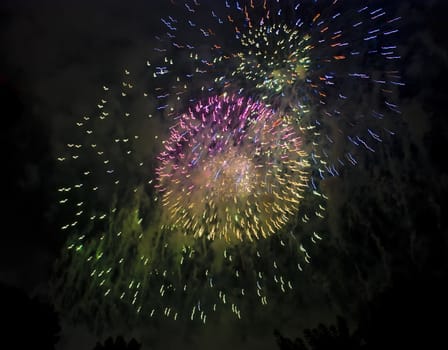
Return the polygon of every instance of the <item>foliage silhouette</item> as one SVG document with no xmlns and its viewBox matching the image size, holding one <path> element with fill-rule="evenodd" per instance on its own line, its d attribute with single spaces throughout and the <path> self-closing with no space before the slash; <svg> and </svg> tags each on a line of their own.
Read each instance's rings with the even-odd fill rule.
<svg viewBox="0 0 448 350">
<path fill-rule="evenodd" d="M 315 329 L 307 329 L 303 332 L 305 340 L 297 338 L 293 341 L 284 337 L 277 329 L 274 333 L 278 347 L 282 350 L 321 350 L 340 349 L 349 350 L 362 349 L 361 340 L 357 333 L 350 334 L 349 328 L 345 319 L 339 316 L 336 325 L 326 326 L 323 324 L 319 324 Z"/>
<path fill-rule="evenodd" d="M 442 321 L 448 312 L 448 285 L 446 275 L 431 276 L 415 274 L 412 279 L 396 279 L 395 283 L 386 290 L 375 297 L 361 312 L 362 316 L 354 332 L 350 333 L 347 323 L 342 317 L 338 317 L 336 325 L 327 326 L 322 324 L 313 329 L 307 329 L 303 331 L 303 339 L 299 337 L 293 341 L 285 337 L 277 330 L 274 333 L 279 350 L 335 350 L 339 349 L 350 350 L 360 349 L 365 350 L 374 350 L 386 348 L 411 349 L 420 348 L 420 349 L 437 348 L 439 344 L 446 344 L 445 325 Z"/>
<path fill-rule="evenodd" d="M 115 340 L 111 337 L 107 338 L 104 342 L 104 344 L 97 343 L 93 350 L 138 350 L 141 348 L 141 344 L 139 344 L 135 339 L 131 339 L 127 344 L 126 342 L 122 336 L 118 336 Z"/>
</svg>

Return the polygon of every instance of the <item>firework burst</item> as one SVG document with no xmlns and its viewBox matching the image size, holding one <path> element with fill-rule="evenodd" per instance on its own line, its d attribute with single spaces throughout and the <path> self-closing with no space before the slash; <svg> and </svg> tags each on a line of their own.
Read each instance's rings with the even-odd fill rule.
<svg viewBox="0 0 448 350">
<path fill-rule="evenodd" d="M 98 316 L 95 327 L 126 315 L 128 320 L 162 316 L 171 319 L 197 319 L 204 322 L 219 310 L 228 309 L 238 317 L 253 310 L 253 300 L 263 305 L 298 284 L 296 273 L 311 261 L 310 250 L 323 236 L 326 197 L 319 188 L 325 177 L 335 176 L 348 164 L 356 164 L 361 151 L 375 152 L 375 145 L 390 133 L 385 116 L 400 111 L 394 99 L 396 90 L 402 83 L 395 67 L 399 57 L 394 39 L 398 19 L 373 3 L 348 1 L 297 2 L 252 0 L 237 2 L 183 2 L 161 19 L 165 32 L 157 37 L 157 46 L 146 62 L 147 90 L 134 83 L 127 69 L 120 87 L 105 87 L 95 113 L 76 122 L 81 132 L 67 144 L 67 152 L 58 159 L 68 165 L 65 176 L 76 180 L 59 188 L 61 205 L 70 208 L 61 229 L 68 234 L 68 254 L 61 259 L 62 275 L 55 287 L 62 297 L 61 305 L 74 311 L 79 316 L 94 311 Z"/>
<path fill-rule="evenodd" d="M 235 237 L 240 240 L 266 237 L 282 229 L 292 216 L 296 215 L 304 189 L 308 183 L 306 155 L 301 149 L 301 141 L 290 122 L 262 104 L 240 97 L 231 96 L 219 97 L 214 96 L 204 103 L 200 103 L 191 108 L 189 112 L 181 116 L 172 130 L 170 139 L 165 145 L 165 150 L 160 157 L 161 165 L 158 170 L 159 186 L 163 196 L 162 203 L 167 209 L 173 224 L 178 226 L 187 233 L 200 237 L 204 235 L 212 239 L 216 237 L 228 239 Z"/>
<path fill-rule="evenodd" d="M 203 5 L 193 1 L 180 4 L 174 13 L 183 12 L 182 16 L 167 16 L 161 20 L 167 31 L 158 38 L 159 44 L 155 51 L 161 55 L 155 66 L 154 77 L 161 82 L 157 90 L 160 106 L 168 115 L 177 116 L 185 104 L 212 93 L 233 92 L 244 93 L 285 112 L 301 126 L 308 125 L 313 127 L 314 139 L 309 134 L 306 141 L 320 144 L 309 152 L 319 164 L 319 177 L 337 175 L 339 169 L 348 164 L 356 164 L 356 154 L 365 151 L 374 152 L 377 144 L 391 132 L 383 120 L 385 116 L 400 113 L 396 97 L 397 88 L 403 84 L 398 69 L 400 55 L 396 43 L 398 16 L 389 15 L 387 7 L 379 5 L 377 1 L 266 1 L 226 1 Z M 185 67 L 185 74 L 176 76 L 175 81 L 167 76 L 179 64 Z"/>
</svg>

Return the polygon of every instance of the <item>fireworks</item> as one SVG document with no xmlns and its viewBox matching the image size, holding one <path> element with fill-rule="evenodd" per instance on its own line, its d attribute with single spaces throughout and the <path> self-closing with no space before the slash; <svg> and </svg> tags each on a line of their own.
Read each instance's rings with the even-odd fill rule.
<svg viewBox="0 0 448 350">
<path fill-rule="evenodd" d="M 400 113 L 396 97 L 397 88 L 403 84 L 397 66 L 400 57 L 396 43 L 397 27 L 400 17 L 391 15 L 375 1 L 340 1 L 291 2 L 277 1 L 226 1 L 215 3 L 211 8 L 193 1 L 178 6 L 185 15 L 177 17 L 169 16 L 162 19 L 167 33 L 158 37 L 159 44 L 155 51 L 161 55 L 153 75 L 161 82 L 157 90 L 161 108 L 173 117 L 182 113 L 182 108 L 193 100 L 212 93 L 233 92 L 244 93 L 282 110 L 298 122 L 300 126 L 309 125 L 316 130 L 318 147 L 308 152 L 318 157 L 320 176 L 335 176 L 340 168 L 348 164 L 356 164 L 356 154 L 362 149 L 373 153 L 376 145 L 391 132 L 384 123 L 378 121 L 388 115 Z M 166 78 L 177 64 L 188 67 L 188 73 L 177 75 L 174 83 L 170 85 Z"/>
<path fill-rule="evenodd" d="M 302 3 L 253 1 L 213 3 L 213 7 L 193 1 L 174 6 L 173 13 L 162 17 L 164 33 L 157 36 L 157 45 L 146 63 L 147 91 L 133 81 L 127 69 L 120 87 L 105 87 L 95 113 L 76 122 L 81 133 L 67 144 L 68 150 L 59 160 L 69 164 L 66 177 L 76 179 L 74 183 L 60 187 L 62 205 L 71 209 L 61 229 L 69 233 L 66 263 L 72 267 L 65 271 L 60 283 L 64 289 L 81 289 L 82 302 L 77 304 L 79 314 L 93 306 L 113 320 L 112 309 L 120 319 L 125 313 L 129 319 L 162 316 L 174 319 L 198 319 L 205 324 L 208 316 L 226 308 L 239 318 L 255 301 L 265 305 L 279 293 L 292 290 L 297 283 L 297 274 L 311 259 L 309 251 L 324 235 L 320 230 L 325 223 L 325 197 L 320 188 L 320 182 L 339 173 L 347 164 L 356 164 L 361 151 L 375 152 L 375 145 L 389 133 L 386 115 L 400 112 L 395 100 L 396 90 L 402 84 L 395 65 L 399 58 L 394 38 L 398 17 L 391 16 L 381 7 L 345 1 Z M 62 304 L 74 309 L 72 300 L 64 291 Z"/>
<path fill-rule="evenodd" d="M 265 26 L 252 30 L 251 28 L 247 34 L 242 34 L 241 43 L 248 53 L 239 53 L 238 57 L 240 61 L 239 65 L 232 75 L 235 76 L 242 75 L 258 89 L 278 93 L 286 91 L 287 87 L 293 86 L 299 82 L 303 83 L 310 64 L 310 59 L 306 53 L 312 48 L 307 44 L 309 36 L 302 37 L 298 31 L 290 29 L 287 25 L 279 26 L 274 24 L 273 26 Z"/>
<path fill-rule="evenodd" d="M 163 206 L 167 207 L 169 215 L 173 223 L 189 234 L 199 237 L 203 235 L 213 239 L 217 236 L 228 240 L 235 236 L 238 240 L 266 237 L 281 229 L 297 211 L 303 192 L 308 180 L 306 155 L 301 149 L 300 139 L 291 123 L 263 105 L 252 100 L 234 96 L 220 97 L 214 96 L 204 103 L 199 103 L 191 108 L 189 112 L 181 116 L 172 130 L 170 139 L 165 146 L 165 151 L 160 155 L 161 165 L 158 171 Z"/>
</svg>

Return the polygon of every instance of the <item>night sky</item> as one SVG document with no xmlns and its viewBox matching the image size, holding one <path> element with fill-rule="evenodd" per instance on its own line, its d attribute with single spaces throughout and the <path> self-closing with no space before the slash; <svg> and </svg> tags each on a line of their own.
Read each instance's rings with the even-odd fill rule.
<svg viewBox="0 0 448 350">
<path fill-rule="evenodd" d="M 101 313 L 73 318 L 66 308 L 68 297 L 61 297 L 58 282 L 66 263 L 63 257 L 70 236 L 59 230 L 65 214 L 60 209 L 57 189 L 61 184 L 77 181 L 72 169 L 61 171 L 57 159 L 75 131 L 74 126 L 81 116 L 91 113 L 102 95 L 102 86 L 119 87 L 124 68 L 136 73 L 132 79 L 137 89 L 146 89 L 149 80 L 141 72 L 149 53 L 157 43 L 154 37 L 161 29 L 160 18 L 172 13 L 168 1 L 110 1 L 2 0 L 0 6 L 0 86 L 2 125 L 3 226 L 0 247 L 1 324 L 8 324 L 3 340 L 57 349 L 91 349 L 109 337 L 122 336 L 127 342 L 134 338 L 144 349 L 305 349 L 296 338 L 308 340 L 307 349 L 349 349 L 420 346 L 428 348 L 440 341 L 445 344 L 448 286 L 447 171 L 446 75 L 448 68 L 447 24 L 448 2 L 441 0 L 387 1 L 402 18 L 397 42 L 402 57 L 399 65 L 405 86 L 398 91 L 402 113 L 391 122 L 395 135 L 387 139 L 374 154 L 364 153 L 357 165 L 322 183 L 322 189 L 329 198 L 325 224 L 328 235 L 312 253 L 313 261 L 300 276 L 300 283 L 290 296 L 280 295 L 265 311 L 251 305 L 252 317 L 239 321 L 225 313 L 202 326 L 183 321 L 132 322 L 132 312 L 121 317 Z M 158 151 L 155 135 L 167 139 L 169 122 L 167 116 L 158 118 L 155 111 L 156 121 L 146 125 L 144 131 L 148 138 L 137 152 L 143 157 L 154 159 Z M 145 115 L 154 111 L 157 102 L 143 103 L 136 101 L 125 107 L 116 102 L 115 110 L 122 112 L 127 108 Z M 97 304 L 86 296 L 81 285 L 73 294 L 83 311 Z M 146 173 L 142 171 L 125 180 L 137 183 Z M 140 124 L 129 122 L 125 128 L 138 129 Z M 155 160 L 147 167 L 149 173 L 154 172 Z M 102 331 L 92 329 L 92 324 L 102 324 Z"/>
</svg>

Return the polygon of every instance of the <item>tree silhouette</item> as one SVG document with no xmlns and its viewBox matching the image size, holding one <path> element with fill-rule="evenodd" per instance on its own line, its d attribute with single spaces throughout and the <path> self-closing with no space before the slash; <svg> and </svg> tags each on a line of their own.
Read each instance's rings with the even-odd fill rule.
<svg viewBox="0 0 448 350">
<path fill-rule="evenodd" d="M 336 349 L 353 350 L 357 349 L 368 350 L 374 350 L 386 348 L 399 349 L 418 349 L 437 348 L 439 344 L 446 344 L 446 324 L 442 321 L 448 312 L 448 282 L 445 275 L 429 276 L 415 273 L 412 279 L 397 279 L 393 285 L 373 299 L 361 311 L 362 316 L 356 330 L 351 334 L 346 322 L 342 317 L 338 317 L 336 325 L 328 326 L 321 324 L 313 329 L 306 329 L 303 333 L 303 339 L 298 338 L 293 341 L 285 337 L 278 331 L 273 332 L 280 350 L 325 350 Z"/>
<path fill-rule="evenodd" d="M 340 349 L 349 350 L 362 349 L 361 340 L 356 333 L 350 334 L 350 332 L 345 319 L 339 316 L 336 325 L 327 326 L 323 324 L 319 324 L 315 329 L 307 329 L 303 332 L 305 340 L 298 338 L 293 341 L 282 336 L 280 332 L 276 330 L 274 333 L 278 345 L 281 350 L 331 350 Z"/>
<path fill-rule="evenodd" d="M 124 340 L 122 336 L 118 336 L 115 340 L 111 337 L 107 338 L 104 343 L 104 344 L 97 343 L 93 350 L 138 350 L 141 348 L 141 344 L 138 343 L 135 339 L 131 339 L 127 344 L 125 340 Z"/>
</svg>

